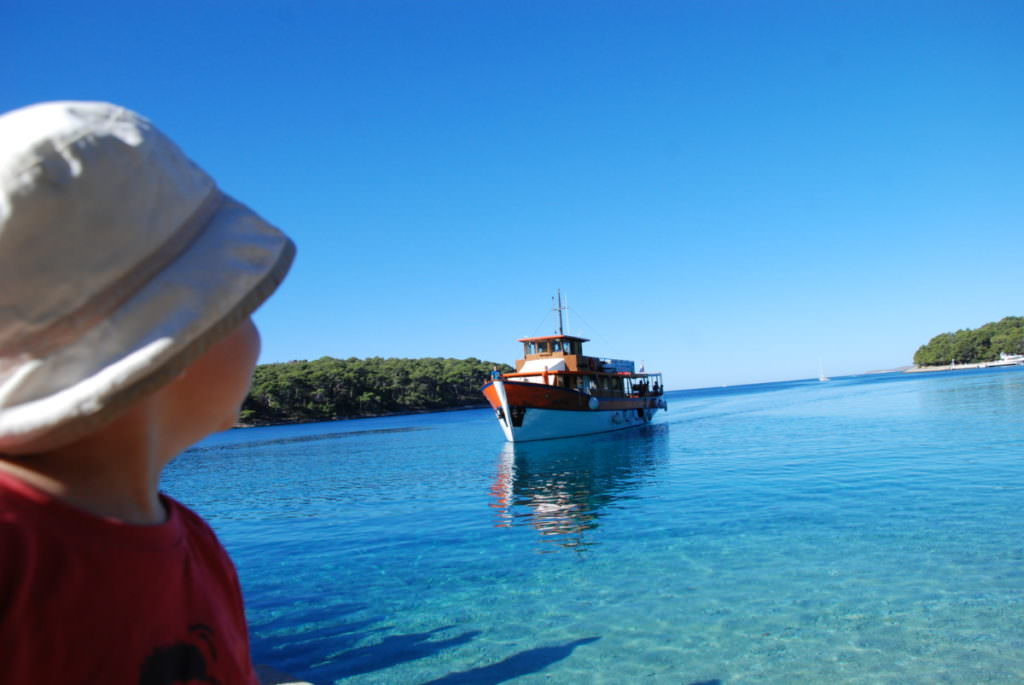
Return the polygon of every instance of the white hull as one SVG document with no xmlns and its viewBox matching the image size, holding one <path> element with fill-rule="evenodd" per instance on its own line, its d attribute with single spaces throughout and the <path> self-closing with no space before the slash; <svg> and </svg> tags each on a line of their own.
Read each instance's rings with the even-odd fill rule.
<svg viewBox="0 0 1024 685">
<path fill-rule="evenodd" d="M 642 418 L 636 409 L 611 411 L 570 411 L 528 408 L 525 413 L 521 426 L 509 426 L 503 419 L 498 421 L 508 441 L 519 442 L 550 439 L 592 434 L 618 430 L 646 425 L 651 422 L 656 409 L 644 409 Z"/>
</svg>

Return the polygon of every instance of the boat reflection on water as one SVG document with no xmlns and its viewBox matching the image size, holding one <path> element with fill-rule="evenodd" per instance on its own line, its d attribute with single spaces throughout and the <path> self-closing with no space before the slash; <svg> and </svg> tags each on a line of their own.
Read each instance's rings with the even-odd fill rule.
<svg viewBox="0 0 1024 685">
<path fill-rule="evenodd" d="M 497 511 L 497 527 L 531 526 L 539 533 L 543 541 L 581 551 L 595 544 L 593 533 L 609 505 L 636 497 L 637 491 L 652 475 L 657 463 L 666 452 L 668 425 L 657 424 L 626 434 L 611 433 L 601 436 L 526 443 L 505 443 L 499 456 L 497 474 L 491 489 L 493 500 L 489 505 Z"/>
</svg>

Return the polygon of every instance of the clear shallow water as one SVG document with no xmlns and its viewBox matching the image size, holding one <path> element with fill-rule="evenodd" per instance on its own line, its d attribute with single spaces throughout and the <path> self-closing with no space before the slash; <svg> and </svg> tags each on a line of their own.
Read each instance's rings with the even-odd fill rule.
<svg viewBox="0 0 1024 685">
<path fill-rule="evenodd" d="M 235 559 L 245 591 L 255 658 L 317 683 L 561 683 L 1024 682 L 1024 368 L 911 375 L 882 375 L 669 393 L 669 409 L 648 428 L 574 439 L 506 446 L 489 410 L 241 430 L 215 435 L 174 462 L 166 471 L 163 488 L 209 519 Z"/>
</svg>

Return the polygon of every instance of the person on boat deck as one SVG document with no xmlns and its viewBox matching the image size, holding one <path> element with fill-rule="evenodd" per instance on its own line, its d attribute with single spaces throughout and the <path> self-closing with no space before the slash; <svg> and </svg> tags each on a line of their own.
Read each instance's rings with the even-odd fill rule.
<svg viewBox="0 0 1024 685">
<path fill-rule="evenodd" d="M 259 334 L 249 316 L 273 292 L 289 270 L 295 249 L 290 239 L 245 206 L 220 191 L 215 182 L 146 119 L 119 106 L 96 102 L 59 102 L 30 106 L 0 116 L 0 644 L 3 648 L 0 681 L 12 683 L 258 683 L 251 659 L 241 590 L 235 568 L 212 530 L 198 515 L 159 491 L 160 472 L 177 454 L 209 434 L 234 426 L 260 350 Z"/>
<path fill-rule="evenodd" d="M 497 380 L 501 378 L 501 374 L 496 365 L 493 367 L 490 375 L 492 380 Z"/>
</svg>

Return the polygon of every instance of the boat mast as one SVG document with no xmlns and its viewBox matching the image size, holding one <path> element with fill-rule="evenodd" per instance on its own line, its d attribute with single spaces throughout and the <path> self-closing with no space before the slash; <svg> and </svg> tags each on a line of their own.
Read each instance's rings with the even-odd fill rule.
<svg viewBox="0 0 1024 685">
<path fill-rule="evenodd" d="M 562 314 L 563 308 L 560 293 L 560 289 L 556 289 L 557 297 L 557 304 L 556 306 L 553 297 L 553 309 L 558 312 L 559 322 L 559 326 L 558 331 L 559 335 L 564 335 L 563 326 L 563 321 Z"/>
</svg>

